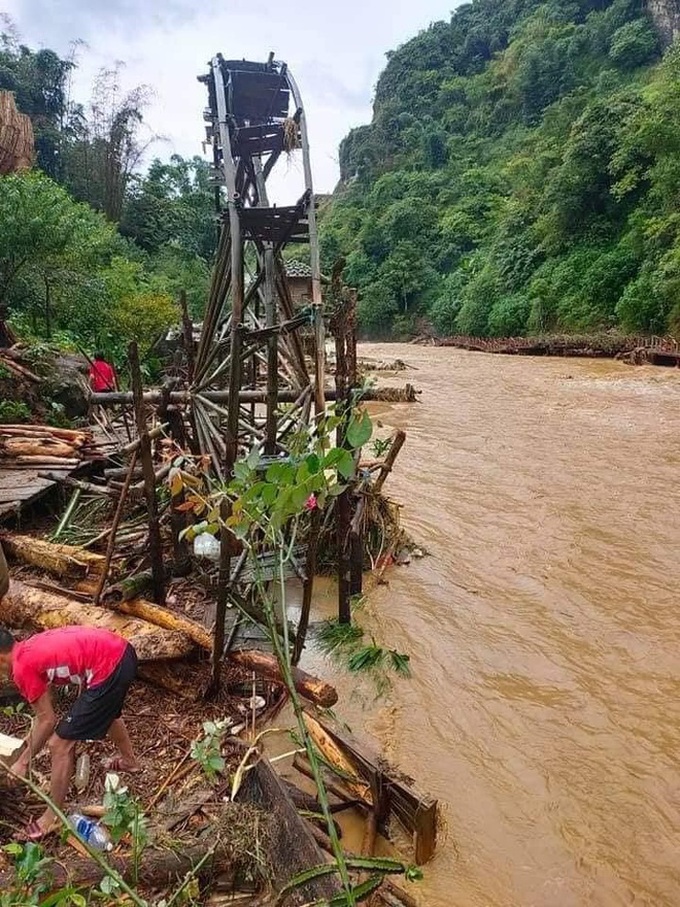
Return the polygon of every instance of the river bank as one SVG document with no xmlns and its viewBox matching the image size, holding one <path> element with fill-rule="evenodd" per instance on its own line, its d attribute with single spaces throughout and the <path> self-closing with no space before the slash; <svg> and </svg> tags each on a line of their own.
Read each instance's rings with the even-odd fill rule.
<svg viewBox="0 0 680 907">
<path fill-rule="evenodd" d="M 680 745 L 680 673 L 676 667 L 680 630 L 672 579 L 677 558 L 678 531 L 666 509 L 673 504 L 677 471 L 680 381 L 677 372 L 642 367 L 633 370 L 616 361 L 506 358 L 404 344 L 361 344 L 360 355 L 381 360 L 399 358 L 418 369 L 421 403 L 408 409 L 373 403 L 372 411 L 384 424 L 407 431 L 407 445 L 391 479 L 390 494 L 403 504 L 403 524 L 432 555 L 391 573 L 388 584 L 372 591 L 364 621 L 367 631 L 411 655 L 413 679 L 395 681 L 389 697 L 376 700 L 370 689 L 324 663 L 323 674 L 338 686 L 346 721 L 378 739 L 385 752 L 447 806 L 448 838 L 426 870 L 420 898 L 429 907 L 555 907 L 598 907 L 634 903 L 672 907 L 680 900 L 680 865 L 676 845 L 680 816 L 675 757 Z M 332 595 L 319 600 L 318 611 L 332 608 Z M 309 670 L 322 669 L 319 655 L 306 661 Z"/>
<path fill-rule="evenodd" d="M 629 335 L 608 332 L 596 334 L 553 334 L 519 337 L 479 337 L 463 335 L 443 337 L 428 334 L 414 338 L 414 344 L 457 348 L 472 351 L 510 355 L 539 356 L 556 356 L 574 358 L 610 358 L 619 359 L 630 364 L 651 364 L 676 367 L 680 364 L 680 346 L 674 338 Z"/>
</svg>

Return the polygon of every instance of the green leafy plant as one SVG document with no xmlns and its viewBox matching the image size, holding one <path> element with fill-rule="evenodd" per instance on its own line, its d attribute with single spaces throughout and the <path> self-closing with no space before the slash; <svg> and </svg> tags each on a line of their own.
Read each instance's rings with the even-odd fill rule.
<svg viewBox="0 0 680 907">
<path fill-rule="evenodd" d="M 232 723 L 227 719 L 216 721 L 204 721 L 203 726 L 204 737 L 191 742 L 191 756 L 201 767 L 209 781 L 214 782 L 219 774 L 225 770 L 225 761 L 221 753 L 222 741 Z"/>
<path fill-rule="evenodd" d="M 0 400 L 0 424 L 9 424 L 30 422 L 32 418 L 31 410 L 26 404 L 20 401 L 8 400 Z"/>
</svg>

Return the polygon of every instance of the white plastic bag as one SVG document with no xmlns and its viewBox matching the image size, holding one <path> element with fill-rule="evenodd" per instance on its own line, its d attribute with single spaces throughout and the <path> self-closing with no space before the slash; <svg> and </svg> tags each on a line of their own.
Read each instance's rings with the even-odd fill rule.
<svg viewBox="0 0 680 907">
<path fill-rule="evenodd" d="M 201 533 L 195 537 L 193 550 L 196 557 L 202 557 L 217 562 L 220 556 L 220 543 L 217 538 L 209 533 Z"/>
</svg>

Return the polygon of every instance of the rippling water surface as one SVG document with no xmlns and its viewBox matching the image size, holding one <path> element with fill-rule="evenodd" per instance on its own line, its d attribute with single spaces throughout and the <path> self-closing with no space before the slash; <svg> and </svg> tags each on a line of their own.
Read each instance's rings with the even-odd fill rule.
<svg viewBox="0 0 680 907">
<path fill-rule="evenodd" d="M 567 907 L 629 905 L 680 905 L 680 638 L 678 485 L 680 478 L 680 373 L 670 370 L 628 367 L 615 362 L 511 357 L 394 344 L 362 346 L 361 354 L 381 359 L 400 358 L 419 369 L 398 375 L 422 388 L 421 402 L 411 406 L 375 405 L 374 414 L 388 426 L 404 428 L 408 440 L 385 490 L 404 504 L 403 523 L 431 555 L 388 573 L 389 584 L 371 592 L 366 627 L 412 656 L 413 679 L 397 682 L 388 697 L 374 702 L 353 694 L 354 681 L 339 674 L 344 718 L 378 739 L 388 754 L 445 803 L 448 834 L 421 888 L 422 904 L 468 907 Z"/>
</svg>

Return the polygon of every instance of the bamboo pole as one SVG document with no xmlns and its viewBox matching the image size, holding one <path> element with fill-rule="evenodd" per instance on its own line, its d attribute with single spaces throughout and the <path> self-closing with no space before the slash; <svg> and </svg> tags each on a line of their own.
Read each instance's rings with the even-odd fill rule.
<svg viewBox="0 0 680 907">
<path fill-rule="evenodd" d="M 325 411 L 325 331 L 323 317 L 323 302 L 322 298 L 320 260 L 309 143 L 306 117 L 299 88 L 290 71 L 287 69 L 287 78 L 296 107 L 300 112 L 299 121 L 305 188 L 311 195 L 309 208 L 307 213 L 310 251 L 310 262 L 312 273 L 312 292 L 314 311 L 315 352 L 315 411 L 318 416 Z"/>
<path fill-rule="evenodd" d="M 189 385 L 193 382 L 194 368 L 193 329 L 193 324 L 189 315 L 187 305 L 186 290 L 180 291 L 180 305 L 181 309 L 183 338 L 186 358 L 187 360 L 187 372 Z"/>
<path fill-rule="evenodd" d="M 154 598 L 158 604 L 165 604 L 165 580 L 156 491 L 155 478 L 151 450 L 151 444 L 147 428 L 144 411 L 142 379 L 139 361 L 139 353 L 136 341 L 132 341 L 128 349 L 134 400 L 134 406 L 139 438 L 139 453 L 142 464 L 144 479 L 144 489 L 148 511 L 149 543 L 151 566 L 153 574 L 153 584 Z"/>
<path fill-rule="evenodd" d="M 336 508 L 336 532 L 338 595 L 338 619 L 340 624 L 351 624 L 350 562 L 348 550 L 351 518 L 351 492 L 349 486 L 337 497 Z M 337 447 L 346 447 L 346 430 L 349 413 L 349 396 L 350 390 L 347 371 L 346 348 L 346 323 L 342 314 L 338 317 L 335 332 L 336 364 L 335 378 L 337 399 L 340 407 L 340 422 L 337 429 Z"/>
<path fill-rule="evenodd" d="M 108 406 L 132 403 L 133 397 L 132 392 L 94 393 L 91 398 L 93 403 Z M 267 398 L 266 389 L 246 389 L 239 392 L 238 399 L 241 404 L 256 403 L 266 403 Z M 231 393 L 227 390 L 202 390 L 201 394 L 204 398 L 217 403 L 228 403 Z M 279 389 L 278 403 L 294 403 L 305 385 L 297 389 Z M 170 392 L 169 403 L 185 403 L 194 399 L 194 392 L 184 390 Z M 143 393 L 143 403 L 158 404 L 162 398 L 159 390 L 150 390 Z M 362 400 L 369 401 L 382 399 L 382 389 L 369 388 L 362 392 Z M 326 400 L 334 402 L 337 398 L 336 389 L 326 387 L 325 394 Z"/>
<path fill-rule="evenodd" d="M 93 597 L 94 604 L 99 605 L 103 590 L 106 583 L 111 562 L 115 548 L 116 535 L 122 518 L 124 507 L 135 471 L 138 454 L 138 450 L 135 450 L 129 465 L 126 477 L 120 495 L 110 530 L 106 553 L 104 566 L 98 581 L 97 587 Z"/>
<path fill-rule="evenodd" d="M 383 486 L 406 439 L 406 433 L 402 430 L 398 430 L 395 434 L 391 445 L 374 485 L 374 490 L 377 494 L 381 491 Z"/>
<path fill-rule="evenodd" d="M 82 489 L 76 488 L 73 492 L 68 505 L 54 533 L 53 537 L 55 540 L 59 538 L 68 524 L 78 503 L 82 493 Z"/>
<path fill-rule="evenodd" d="M 300 615 L 292 657 L 292 661 L 295 666 L 299 661 L 303 650 L 310 617 L 314 579 L 316 569 L 320 521 L 320 511 L 316 507 L 312 512 L 310 520 L 309 535 L 305 568 L 305 578 L 303 586 L 303 595 Z"/>
<path fill-rule="evenodd" d="M 363 519 L 366 503 L 366 498 L 362 496 L 357 503 L 354 515 L 351 522 L 349 535 L 350 555 L 350 596 L 361 595 L 363 587 L 363 563 L 364 555 L 363 532 Z"/>
<path fill-rule="evenodd" d="M 228 209 L 231 258 L 231 331 L 228 414 L 226 426 L 226 447 L 224 461 L 225 480 L 230 481 L 238 452 L 239 394 L 242 382 L 241 341 L 241 324 L 244 306 L 243 246 L 239 210 L 237 206 L 240 198 L 237 192 L 235 167 L 232 153 L 223 74 L 219 59 L 213 60 L 213 72 L 219 120 L 218 124 L 223 154 L 222 164 L 228 195 Z M 225 640 L 225 623 L 229 591 L 231 584 L 231 541 L 229 531 L 226 527 L 230 507 L 224 500 L 221 506 L 220 561 L 211 678 L 206 695 L 213 696 L 218 693 Z"/>
</svg>

